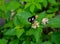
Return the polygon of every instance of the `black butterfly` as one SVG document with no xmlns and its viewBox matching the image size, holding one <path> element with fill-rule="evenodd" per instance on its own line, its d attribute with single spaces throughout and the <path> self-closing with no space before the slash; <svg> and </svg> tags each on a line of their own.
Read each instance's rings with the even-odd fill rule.
<svg viewBox="0 0 60 44">
<path fill-rule="evenodd" d="M 35 16 L 31 16 L 33 17 L 29 17 L 28 20 L 30 23 L 34 23 L 35 19 L 36 19 Z"/>
</svg>

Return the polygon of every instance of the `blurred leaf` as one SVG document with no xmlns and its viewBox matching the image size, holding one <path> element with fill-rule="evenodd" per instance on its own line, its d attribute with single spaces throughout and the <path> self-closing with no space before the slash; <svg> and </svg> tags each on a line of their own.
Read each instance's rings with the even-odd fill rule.
<svg viewBox="0 0 60 44">
<path fill-rule="evenodd" d="M 40 9 L 42 8 L 41 5 L 41 4 L 36 4 L 36 6 L 39 10 Z"/>
<path fill-rule="evenodd" d="M 60 18 L 58 17 L 56 17 L 54 18 L 48 21 L 50 22 L 48 23 L 50 27 L 56 28 L 60 28 Z"/>
<path fill-rule="evenodd" d="M 8 20 L 9 20 L 10 16 L 10 11 L 5 11 L 7 12 L 0 11 L 0 17 L 5 19 Z"/>
<path fill-rule="evenodd" d="M 25 41 L 21 44 L 31 44 L 31 42 L 26 40 L 27 41 Z"/>
<path fill-rule="evenodd" d="M 36 19 L 40 22 L 42 19 L 43 18 L 46 16 L 46 12 L 44 12 L 46 11 L 42 12 L 38 15 L 38 19 Z"/>
<path fill-rule="evenodd" d="M 40 28 L 36 28 L 38 29 L 33 30 L 35 29 L 31 29 L 25 33 L 27 34 L 25 35 L 34 35 L 35 38 L 37 43 L 40 42 L 41 42 L 41 38 L 39 37 L 41 37 L 42 29 Z"/>
<path fill-rule="evenodd" d="M 11 42 L 8 44 L 18 44 L 19 42 L 19 40 L 16 39 L 16 40 L 9 41 Z"/>
<path fill-rule="evenodd" d="M 22 13 L 17 13 L 17 18 L 19 19 L 20 23 L 20 25 L 29 25 L 30 23 L 28 20 L 28 18 L 32 16 L 29 12 L 20 12 Z"/>
<path fill-rule="evenodd" d="M 49 13 L 53 13 L 57 11 L 58 11 L 59 8 L 57 7 L 53 8 L 50 8 L 46 11 Z"/>
<path fill-rule="evenodd" d="M 8 8 L 8 4 L 3 4 L 0 8 L 1 10 L 6 11 L 8 10 L 7 6 Z"/>
<path fill-rule="evenodd" d="M 15 26 L 20 26 L 20 22 L 18 18 L 16 17 L 18 16 L 15 16 L 13 22 Z"/>
<path fill-rule="evenodd" d="M 28 3 L 25 5 L 25 9 L 29 7 L 30 7 L 31 3 Z"/>
<path fill-rule="evenodd" d="M 39 2 L 43 2 L 45 0 L 36 0 Z"/>
<path fill-rule="evenodd" d="M 60 32 L 54 32 L 51 36 L 51 41 L 55 43 L 56 44 L 60 44 Z"/>
<path fill-rule="evenodd" d="M 20 4 L 16 1 L 10 1 L 8 4 L 8 10 L 17 10 L 15 9 L 19 8 Z"/>
<path fill-rule="evenodd" d="M 30 10 L 33 14 L 35 7 L 34 5 L 33 5 L 30 6 Z"/>
<path fill-rule="evenodd" d="M 31 2 L 33 0 L 22 0 L 26 2 Z"/>
<path fill-rule="evenodd" d="M 16 29 L 16 35 L 19 39 L 24 32 L 24 29 Z"/>
<path fill-rule="evenodd" d="M 24 2 L 26 0 L 19 0 L 19 2 Z"/>
<path fill-rule="evenodd" d="M 7 40 L 5 39 L 0 39 L 0 44 L 7 44 Z"/>
<path fill-rule="evenodd" d="M 48 2 L 49 2 L 53 5 L 57 4 L 56 1 L 57 0 L 48 0 Z"/>
<path fill-rule="evenodd" d="M 0 0 L 0 7 L 3 5 L 5 0 Z"/>
<path fill-rule="evenodd" d="M 4 33 L 5 35 L 14 36 L 16 33 L 14 29 L 10 29 L 8 30 Z"/>
<path fill-rule="evenodd" d="M 47 14 L 46 17 L 47 18 L 51 18 L 55 16 L 55 13 L 51 14 Z"/>
<path fill-rule="evenodd" d="M 5 14 L 4 18 L 9 20 L 10 18 L 10 11 L 6 11 Z"/>
<path fill-rule="evenodd" d="M 26 35 L 33 35 L 34 31 L 33 29 L 29 29 L 26 33 Z"/>
<path fill-rule="evenodd" d="M 23 12 L 23 8 L 22 10 L 21 8 L 17 10 L 17 13 L 19 13 Z"/>
<path fill-rule="evenodd" d="M 35 43 L 31 41 L 31 42 L 26 40 L 26 41 L 23 42 L 23 44 L 35 44 Z"/>
<path fill-rule="evenodd" d="M 31 41 L 31 44 L 35 44 L 35 43 Z"/>
<path fill-rule="evenodd" d="M 0 18 L 4 18 L 5 14 L 3 11 L 0 11 Z"/>
<path fill-rule="evenodd" d="M 49 41 L 45 41 L 47 42 L 43 42 L 42 44 L 53 44 Z"/>
<path fill-rule="evenodd" d="M 46 8 L 48 4 L 47 0 L 44 0 L 43 2 L 43 6 Z"/>
<path fill-rule="evenodd" d="M 36 44 L 37 43 L 41 42 L 41 38 L 42 30 L 41 28 L 37 28 L 36 31 L 35 29 L 33 34 L 36 40 Z"/>
<path fill-rule="evenodd" d="M 12 28 L 14 26 L 12 22 L 13 21 L 9 21 L 2 27 L 7 28 L 9 28 L 7 27 Z"/>
</svg>

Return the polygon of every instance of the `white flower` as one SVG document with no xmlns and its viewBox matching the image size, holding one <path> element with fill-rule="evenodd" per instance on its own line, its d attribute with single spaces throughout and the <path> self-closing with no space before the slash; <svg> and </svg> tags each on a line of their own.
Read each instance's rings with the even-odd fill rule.
<svg viewBox="0 0 60 44">
<path fill-rule="evenodd" d="M 39 27 L 39 23 L 40 22 L 36 21 L 32 24 L 32 28 L 37 29 L 35 28 Z"/>
<path fill-rule="evenodd" d="M 44 18 L 43 17 L 42 22 L 44 25 L 48 23 L 48 18 Z"/>
</svg>

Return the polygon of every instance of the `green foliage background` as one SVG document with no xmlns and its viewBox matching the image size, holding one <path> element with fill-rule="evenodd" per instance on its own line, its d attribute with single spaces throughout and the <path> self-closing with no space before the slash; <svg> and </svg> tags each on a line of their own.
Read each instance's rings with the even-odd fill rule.
<svg viewBox="0 0 60 44">
<path fill-rule="evenodd" d="M 58 14 L 56 13 L 60 11 L 60 2 L 55 0 L 0 0 L 0 18 L 3 18 L 5 20 L 5 24 L 2 26 L 0 26 L 0 44 L 60 44 L 60 14 Z M 28 22 L 28 18 L 34 15 L 38 15 L 38 17 L 37 22 L 38 20 L 40 24 L 38 28 L 34 29 L 32 28 L 30 22 Z M 49 19 L 49 23 L 45 25 L 42 24 L 42 19 L 44 18 L 48 18 Z M 48 33 L 46 34 L 43 32 L 46 28 Z M 12 16 L 11 17 L 11 13 L 16 13 Z M 48 31 L 52 29 L 54 31 L 50 31 L 50 32 Z M 51 28 L 48 28 L 49 27 Z"/>
</svg>

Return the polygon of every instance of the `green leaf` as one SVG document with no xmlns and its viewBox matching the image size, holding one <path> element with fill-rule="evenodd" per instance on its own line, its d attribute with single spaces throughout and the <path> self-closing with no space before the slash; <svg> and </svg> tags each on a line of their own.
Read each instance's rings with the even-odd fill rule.
<svg viewBox="0 0 60 44">
<path fill-rule="evenodd" d="M 5 14 L 5 12 L 4 14 L 1 10 L 0 13 L 0 18 L 4 18 Z"/>
<path fill-rule="evenodd" d="M 17 10 L 17 13 L 19 13 L 23 12 L 23 8 L 22 10 L 21 8 Z"/>
<path fill-rule="evenodd" d="M 29 29 L 26 33 L 26 35 L 33 35 L 34 31 L 33 29 Z"/>
<path fill-rule="evenodd" d="M 19 39 L 24 32 L 24 29 L 18 29 L 14 30 L 16 31 L 16 35 Z"/>
<path fill-rule="evenodd" d="M 36 0 L 39 2 L 43 2 L 45 0 Z"/>
<path fill-rule="evenodd" d="M 25 9 L 29 7 L 30 7 L 31 3 L 28 3 L 25 5 Z"/>
<path fill-rule="evenodd" d="M 14 1 L 10 1 L 8 5 L 8 10 L 17 10 L 15 9 L 19 8 L 20 4 L 18 2 Z"/>
<path fill-rule="evenodd" d="M 17 39 L 15 40 L 10 41 L 10 43 L 8 44 L 18 44 L 19 42 L 19 40 Z"/>
<path fill-rule="evenodd" d="M 44 0 L 43 2 L 43 6 L 46 8 L 48 4 L 47 0 Z"/>
<path fill-rule="evenodd" d="M 9 21 L 2 27 L 7 28 L 7 27 L 12 28 L 14 26 L 12 22 L 13 21 Z"/>
<path fill-rule="evenodd" d="M 23 1 L 27 2 L 31 2 L 31 0 L 20 0 L 20 2 L 25 2 Z"/>
<path fill-rule="evenodd" d="M 35 44 L 35 43 L 31 41 L 31 44 Z"/>
<path fill-rule="evenodd" d="M 6 11 L 8 10 L 7 6 L 8 8 L 8 4 L 3 4 L 0 8 L 1 10 Z"/>
<path fill-rule="evenodd" d="M 41 5 L 41 4 L 36 4 L 36 6 L 39 10 L 40 9 L 42 8 Z"/>
<path fill-rule="evenodd" d="M 50 27 L 56 28 L 60 28 L 60 18 L 58 17 L 56 17 L 54 18 L 48 21 L 50 22 L 48 23 Z"/>
<path fill-rule="evenodd" d="M 56 1 L 57 0 L 48 0 L 48 2 L 49 2 L 53 5 L 57 4 Z"/>
<path fill-rule="evenodd" d="M 55 13 L 51 14 L 47 14 L 46 17 L 47 18 L 51 18 L 55 16 Z"/>
<path fill-rule="evenodd" d="M 38 15 L 38 19 L 36 19 L 40 22 L 46 15 L 46 12 L 44 12 L 46 11 L 42 12 Z"/>
<path fill-rule="evenodd" d="M 18 16 L 15 16 L 13 22 L 15 26 L 20 26 L 20 22 L 18 18 L 16 17 Z"/>
<path fill-rule="evenodd" d="M 30 11 L 33 12 L 34 12 L 35 6 L 33 5 L 30 6 Z"/>
<path fill-rule="evenodd" d="M 45 41 L 47 42 L 43 42 L 42 44 L 53 44 L 49 41 Z"/>
<path fill-rule="evenodd" d="M 17 18 L 19 19 L 20 23 L 20 25 L 29 25 L 30 23 L 29 21 L 28 23 L 28 18 L 32 16 L 29 12 L 20 12 L 22 13 L 17 13 Z"/>
<path fill-rule="evenodd" d="M 26 40 L 27 41 L 25 41 L 21 44 L 31 44 L 31 42 Z"/>
<path fill-rule="evenodd" d="M 50 8 L 46 11 L 49 13 L 53 13 L 58 11 L 59 10 L 58 7 L 54 7 L 56 8 Z"/>
<path fill-rule="evenodd" d="M 24 44 L 35 44 L 35 43 L 31 41 L 27 41 L 27 40 L 22 43 Z"/>
<path fill-rule="evenodd" d="M 19 0 L 19 2 L 24 2 L 26 0 Z"/>
<path fill-rule="evenodd" d="M 14 29 L 10 29 L 8 30 L 3 34 L 5 35 L 14 36 L 15 34 L 15 30 Z"/>
<path fill-rule="evenodd" d="M 0 39 L 0 44 L 7 44 L 7 40 L 5 39 Z"/>
<path fill-rule="evenodd" d="M 42 30 L 40 27 L 38 28 L 36 30 L 35 29 L 33 34 L 36 40 L 36 44 L 37 43 L 41 42 L 41 38 Z"/>
<path fill-rule="evenodd" d="M 7 21 L 10 17 L 10 11 L 4 11 L 6 12 L 0 11 L 0 16 L 1 18 L 5 18 Z"/>
<path fill-rule="evenodd" d="M 41 37 L 42 29 L 41 27 L 34 30 L 35 29 L 32 29 L 28 30 L 26 33 L 26 35 L 30 35 L 28 36 L 33 35 L 35 38 L 37 43 L 40 42 L 41 42 L 41 38 L 39 37 Z"/>
<path fill-rule="evenodd" d="M 51 41 L 55 43 L 56 44 L 60 44 L 60 32 L 54 32 L 51 36 Z"/>
<path fill-rule="evenodd" d="M 6 11 L 8 12 L 5 12 L 5 16 L 3 16 L 7 19 L 11 18 L 10 17 L 10 11 Z"/>
</svg>

